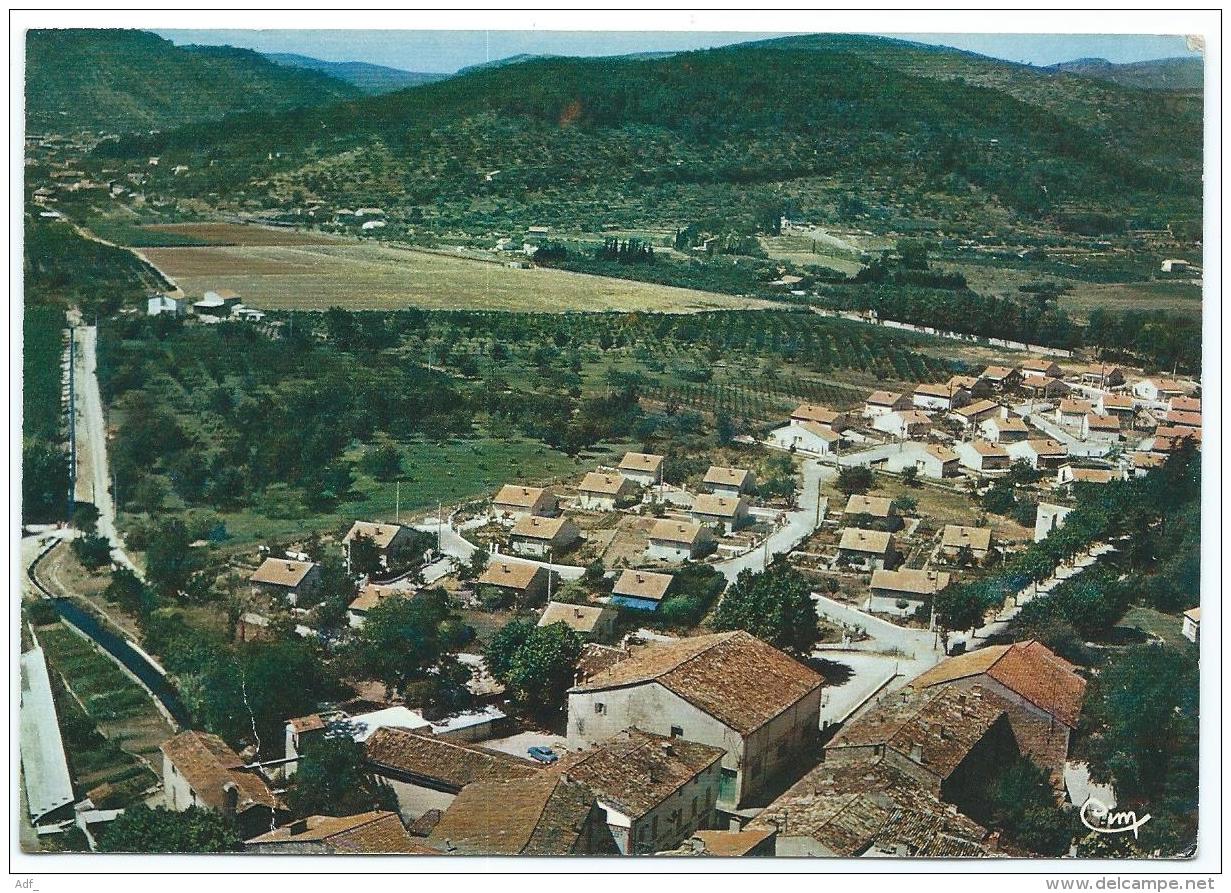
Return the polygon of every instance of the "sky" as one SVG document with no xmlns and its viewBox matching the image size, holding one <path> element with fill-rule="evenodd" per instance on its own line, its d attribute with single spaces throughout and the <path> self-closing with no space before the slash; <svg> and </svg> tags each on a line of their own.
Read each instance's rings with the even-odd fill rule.
<svg viewBox="0 0 1231 893">
<path fill-rule="evenodd" d="M 726 32 L 643 32 L 308 30 L 208 30 L 164 29 L 155 32 L 179 44 L 231 45 L 266 52 L 296 53 L 330 61 L 362 61 L 411 71 L 451 73 L 462 67 L 523 53 L 557 55 L 597 56 L 656 51 L 676 51 L 708 48 L 786 35 L 766 33 Z M 1020 63 L 1044 65 L 1086 57 L 1099 57 L 1119 63 L 1195 54 L 1179 36 L 1123 35 L 885 34 L 894 37 L 950 46 Z"/>
</svg>

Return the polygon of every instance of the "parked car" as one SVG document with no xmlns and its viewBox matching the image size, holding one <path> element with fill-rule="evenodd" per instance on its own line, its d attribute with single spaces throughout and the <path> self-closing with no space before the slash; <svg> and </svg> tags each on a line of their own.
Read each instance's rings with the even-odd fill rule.
<svg viewBox="0 0 1231 893">
<path fill-rule="evenodd" d="M 551 764 L 557 762 L 559 757 L 550 747 L 544 746 L 531 746 L 528 750 L 529 756 L 536 761 L 547 764 Z"/>
</svg>

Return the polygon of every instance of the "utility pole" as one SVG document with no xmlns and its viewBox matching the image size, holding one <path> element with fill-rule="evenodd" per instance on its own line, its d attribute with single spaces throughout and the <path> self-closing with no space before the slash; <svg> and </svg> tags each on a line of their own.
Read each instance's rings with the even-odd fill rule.
<svg viewBox="0 0 1231 893">
<path fill-rule="evenodd" d="M 552 592 L 552 579 L 553 575 L 552 568 L 552 550 L 549 546 L 547 551 L 548 563 L 548 581 L 547 579 L 548 587 L 548 601 L 551 602 Z"/>
<path fill-rule="evenodd" d="M 395 524 L 400 524 L 400 480 L 396 482 L 395 497 Z"/>
<path fill-rule="evenodd" d="M 438 509 L 437 518 L 438 524 L 437 549 L 439 553 L 443 550 L 442 542 L 443 520 L 443 511 L 442 502 L 438 501 Z"/>
<path fill-rule="evenodd" d="M 814 525 L 814 530 L 818 528 L 821 524 L 822 504 L 823 498 L 820 485 L 819 475 L 818 474 L 817 487 L 817 491 L 816 513 Z"/>
</svg>

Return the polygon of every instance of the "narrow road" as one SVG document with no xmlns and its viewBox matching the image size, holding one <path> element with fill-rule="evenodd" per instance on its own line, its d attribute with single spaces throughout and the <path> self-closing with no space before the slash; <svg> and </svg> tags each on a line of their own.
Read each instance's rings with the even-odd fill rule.
<svg viewBox="0 0 1231 893">
<path fill-rule="evenodd" d="M 715 563 L 714 567 L 733 582 L 740 572 L 747 569 L 757 572 L 763 571 L 775 556 L 789 552 L 814 532 L 827 509 L 827 499 L 820 494 L 821 483 L 837 479 L 837 468 L 811 459 L 804 459 L 802 468 L 803 488 L 798 500 L 799 508 L 787 513 L 784 525 L 770 535 L 764 545 L 740 556 Z"/>
<path fill-rule="evenodd" d="M 79 493 L 87 488 L 100 515 L 97 525 L 98 533 L 110 542 L 112 560 L 132 570 L 140 576 L 141 572 L 124 550 L 123 542 L 116 525 L 116 516 L 107 457 L 107 443 L 105 417 L 97 375 L 97 327 L 75 324 L 78 348 L 76 356 L 76 389 L 78 428 L 77 436 L 79 468 L 89 478 L 79 483 Z"/>
<path fill-rule="evenodd" d="M 414 529 L 440 536 L 440 553 L 453 558 L 459 565 L 470 562 L 477 547 L 463 536 L 462 530 L 484 526 L 485 518 L 476 519 L 454 528 L 451 517 L 441 526 L 437 518 L 429 517 L 413 525 Z M 580 578 L 584 572 L 584 568 L 573 565 L 546 562 L 509 554 L 500 554 L 499 560 L 511 563 L 531 564 L 547 568 L 556 573 L 562 580 L 572 580 Z M 449 571 L 439 560 L 433 565 L 434 579 L 439 579 Z"/>
<path fill-rule="evenodd" d="M 1084 441 L 1060 427 L 1053 419 L 1048 417 L 1042 412 L 1035 412 L 1029 402 L 1010 407 L 1013 413 L 1022 417 L 1051 438 L 1065 445 L 1070 456 L 1100 457 L 1104 456 L 1111 450 L 1111 444 L 1094 440 Z"/>
<path fill-rule="evenodd" d="M 1115 547 L 1106 543 L 1098 543 L 1093 545 L 1088 551 L 1075 559 L 1072 564 L 1058 567 L 1048 579 L 1039 583 L 1037 589 L 1032 585 L 1026 587 L 1016 594 L 1013 606 L 998 613 L 992 621 L 975 630 L 968 641 L 976 645 L 981 644 L 990 637 L 1006 630 L 1011 622 L 1021 611 L 1023 606 L 1037 597 L 1049 594 L 1052 589 L 1094 565 L 1106 554 L 1115 551 Z"/>
</svg>

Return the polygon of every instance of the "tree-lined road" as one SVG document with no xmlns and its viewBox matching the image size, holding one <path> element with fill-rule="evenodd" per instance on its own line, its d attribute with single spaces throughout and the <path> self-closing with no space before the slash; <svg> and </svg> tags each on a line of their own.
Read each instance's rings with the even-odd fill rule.
<svg viewBox="0 0 1231 893">
<path fill-rule="evenodd" d="M 74 357 L 75 362 L 77 438 L 78 469 L 85 474 L 78 477 L 78 492 L 80 499 L 88 496 L 99 512 L 97 524 L 98 535 L 107 539 L 111 545 L 111 559 L 141 575 L 139 570 L 124 550 L 122 539 L 118 531 L 107 454 L 105 415 L 97 375 L 97 328 L 84 325 L 69 316 L 74 328 L 78 349 Z"/>
</svg>

